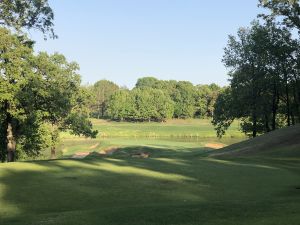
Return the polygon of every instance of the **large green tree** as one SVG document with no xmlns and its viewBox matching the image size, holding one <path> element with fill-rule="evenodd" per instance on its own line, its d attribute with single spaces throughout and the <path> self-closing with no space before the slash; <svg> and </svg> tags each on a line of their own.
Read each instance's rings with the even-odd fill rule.
<svg viewBox="0 0 300 225">
<path fill-rule="evenodd" d="M 135 101 L 129 90 L 118 90 L 111 96 L 109 102 L 107 112 L 110 118 L 114 120 L 124 121 L 125 120 L 130 120 L 134 118 L 135 112 Z"/>
<path fill-rule="evenodd" d="M 160 122 L 172 118 L 174 111 L 174 103 L 171 99 L 169 95 L 159 89 L 149 88 L 145 88 L 143 89 L 135 89 L 130 93 L 132 94 L 134 99 L 135 99 L 135 110 L 136 114 L 134 118 L 139 121 L 156 121 Z"/>
<path fill-rule="evenodd" d="M 295 124 L 299 119 L 299 88 L 298 84 L 299 80 L 297 53 L 299 48 L 297 42 L 292 39 L 292 35 L 289 29 L 285 27 L 279 26 L 271 20 L 267 20 L 263 25 L 257 21 L 253 22 L 250 28 L 242 28 L 238 31 L 237 36 L 230 36 L 223 59 L 224 65 L 230 69 L 230 88 L 225 96 L 223 93 L 215 105 L 216 111 L 213 122 L 217 129 L 219 134 L 222 134 L 224 129 L 228 128 L 228 124 L 235 118 L 242 120 L 241 126 L 244 133 L 251 134 L 254 138 L 257 134 L 267 132 L 283 125 L 288 125 Z M 232 108 L 231 114 L 227 114 L 219 115 L 225 110 L 221 110 L 222 104 L 226 108 Z M 231 107 L 227 106 L 231 103 Z"/>
<path fill-rule="evenodd" d="M 171 97 L 175 103 L 174 116 L 176 118 L 182 118 L 184 119 L 189 118 L 193 118 L 196 109 L 195 108 L 195 89 L 192 83 L 185 81 L 179 81 L 176 86 L 176 90 L 172 93 Z"/>
<path fill-rule="evenodd" d="M 26 120 L 32 106 L 32 102 L 27 99 L 24 100 L 30 104 L 28 105 L 23 104 L 24 97 L 23 90 L 27 85 L 30 79 L 33 75 L 31 68 L 31 62 L 33 58 L 32 49 L 26 46 L 19 40 L 17 36 L 13 35 L 6 29 L 0 27 L 0 101 L 0 107 L 2 130 L 3 133 L 1 142 L 3 146 L 6 146 L 7 152 L 7 157 L 8 161 L 13 161 L 15 153 L 17 141 L 17 129 L 20 123 Z"/>
<path fill-rule="evenodd" d="M 34 55 L 32 48 L 26 45 L 26 40 L 10 33 L 10 31 L 4 28 L 0 28 L 0 116 L 2 126 L 1 133 L 1 152 L 7 152 L 7 161 L 15 161 L 16 150 L 23 150 L 23 152 L 37 155 L 43 147 L 53 146 L 56 140 L 57 132 L 64 129 L 70 129 L 76 134 L 82 134 L 86 136 L 95 137 L 96 133 L 92 128 L 85 105 L 87 95 L 84 90 L 80 87 L 80 78 L 77 73 L 78 65 L 75 63 L 68 63 L 63 55 L 55 54 L 51 56 L 43 52 L 37 56 Z M 51 137 L 52 143 L 46 143 L 46 139 L 45 124 L 50 124 L 53 129 L 48 133 Z M 2 160 L 6 154 L 1 153 Z"/>
<path fill-rule="evenodd" d="M 35 96 L 36 100 L 36 109 L 42 111 L 42 121 L 49 123 L 51 126 L 51 152 L 53 159 L 55 156 L 55 148 L 59 135 L 59 131 L 68 130 L 77 135 L 83 135 L 87 137 L 95 137 L 98 131 L 93 131 L 91 122 L 88 120 L 89 112 L 88 108 L 91 95 L 88 90 L 81 86 L 81 81 L 80 76 L 77 72 L 79 68 L 78 64 L 73 62 L 69 63 L 63 55 L 59 54 L 48 55 L 47 53 L 40 53 L 35 59 L 34 69 L 35 75 L 34 77 L 35 81 L 34 86 L 27 86 L 24 91 L 30 96 Z"/>
<path fill-rule="evenodd" d="M 103 80 L 99 80 L 101 81 L 97 81 L 92 87 L 91 90 L 94 96 L 94 100 L 92 106 L 92 114 L 99 119 L 101 117 L 103 118 L 106 114 L 108 103 L 109 100 L 111 95 L 114 94 L 118 89 L 119 91 L 119 86 L 112 82 L 113 81 Z"/>
</svg>

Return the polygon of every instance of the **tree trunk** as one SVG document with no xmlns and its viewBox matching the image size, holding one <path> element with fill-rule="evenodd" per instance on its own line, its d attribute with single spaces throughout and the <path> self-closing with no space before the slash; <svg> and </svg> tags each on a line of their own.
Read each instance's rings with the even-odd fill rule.
<svg viewBox="0 0 300 225">
<path fill-rule="evenodd" d="M 290 109 L 290 103 L 289 94 L 288 79 L 287 74 L 288 73 L 284 72 L 285 89 L 286 101 L 286 106 L 287 122 L 288 126 L 291 126 Z"/>
<path fill-rule="evenodd" d="M 252 65 L 252 98 L 252 126 L 252 136 L 254 139 L 257 135 L 257 102 L 257 98 L 258 94 L 256 82 L 257 80 L 255 71 L 255 67 L 256 66 Z"/>
<path fill-rule="evenodd" d="M 293 107 L 295 112 L 293 112 L 293 118 L 294 116 L 293 121 L 294 119 L 293 124 L 293 126 L 296 122 L 300 122 L 300 107 L 297 95 L 297 81 L 293 86 L 293 92 L 294 104 L 295 106 Z"/>
<path fill-rule="evenodd" d="M 276 119 L 278 107 L 279 102 L 279 98 L 277 88 L 276 83 L 274 83 L 273 87 L 273 91 L 272 108 L 272 130 L 275 130 L 276 128 Z"/>
<path fill-rule="evenodd" d="M 275 130 L 276 128 L 276 120 L 277 110 L 277 106 L 276 102 L 277 104 L 276 97 L 277 99 L 276 93 L 274 93 L 272 101 L 272 130 Z"/>
<path fill-rule="evenodd" d="M 265 124 L 266 132 L 270 132 L 271 130 L 270 131 L 269 121 L 269 117 L 266 113 L 265 116 Z"/>
<path fill-rule="evenodd" d="M 300 81 L 298 78 L 299 75 L 296 72 L 296 74 L 294 73 L 295 86 L 293 87 L 295 87 L 294 90 L 295 88 L 294 93 L 295 101 L 297 104 L 298 115 L 297 115 L 299 118 L 298 118 L 300 121 Z"/>
<path fill-rule="evenodd" d="M 57 140 L 58 136 L 57 138 L 56 127 L 54 123 L 53 123 L 51 127 L 51 141 L 52 141 L 50 149 L 51 153 L 51 159 L 55 159 L 56 157 L 56 144 Z"/>
<path fill-rule="evenodd" d="M 105 108 L 104 102 L 101 106 L 101 117 L 104 118 L 104 114 Z"/>
<path fill-rule="evenodd" d="M 252 114 L 252 118 L 253 122 L 252 124 L 253 124 L 252 132 L 252 136 L 254 139 L 257 135 L 257 117 L 256 112 L 256 108 L 255 106 Z"/>
<path fill-rule="evenodd" d="M 101 106 L 99 105 L 97 116 L 97 119 L 100 119 Z"/>
<path fill-rule="evenodd" d="M 12 117 L 8 116 L 7 131 L 7 162 L 14 162 L 15 160 L 16 145 L 16 141 L 14 136 L 13 127 L 11 122 L 11 118 Z"/>
<path fill-rule="evenodd" d="M 253 122 L 253 131 L 252 136 L 254 139 L 257 135 L 257 125 L 256 118 Z"/>
<path fill-rule="evenodd" d="M 56 150 L 55 146 L 52 146 L 51 149 L 51 159 L 55 159 L 56 157 Z"/>
</svg>

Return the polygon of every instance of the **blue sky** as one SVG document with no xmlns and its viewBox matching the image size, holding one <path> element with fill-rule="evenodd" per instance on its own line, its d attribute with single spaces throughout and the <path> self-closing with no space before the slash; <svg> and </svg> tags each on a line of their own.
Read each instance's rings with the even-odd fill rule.
<svg viewBox="0 0 300 225">
<path fill-rule="evenodd" d="M 195 84 L 205 84 L 214 82 L 221 85 L 227 85 L 227 74 L 226 69 L 221 62 L 222 55 L 229 34 L 235 34 L 239 26 L 248 26 L 261 10 L 257 8 L 258 0 L 228 0 L 224 1 L 184 0 L 63 0 L 48 0 L 55 13 L 55 31 L 59 38 L 55 40 L 44 41 L 41 34 L 31 32 L 30 37 L 36 40 L 36 51 L 58 52 L 64 54 L 69 60 L 79 62 L 83 83 L 93 83 L 98 80 L 103 79 L 111 80 L 122 86 L 133 87 L 139 77 L 152 76 L 162 79 L 187 80 Z"/>
</svg>

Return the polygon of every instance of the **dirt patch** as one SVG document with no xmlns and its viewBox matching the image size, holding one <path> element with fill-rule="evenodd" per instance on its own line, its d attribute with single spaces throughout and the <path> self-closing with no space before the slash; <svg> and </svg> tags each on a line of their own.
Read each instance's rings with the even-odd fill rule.
<svg viewBox="0 0 300 225">
<path fill-rule="evenodd" d="M 71 157 L 71 158 L 76 159 L 82 159 L 86 157 L 91 154 L 95 153 L 101 156 L 110 155 L 111 155 L 118 150 L 120 149 L 117 147 L 109 147 L 109 148 L 102 150 L 98 152 L 78 152 Z"/>
<path fill-rule="evenodd" d="M 75 154 L 71 157 L 74 159 L 82 159 L 89 155 L 91 153 L 89 152 L 79 152 Z"/>
<path fill-rule="evenodd" d="M 99 143 L 96 144 L 91 146 L 90 145 L 89 149 L 94 149 L 98 147 L 99 145 Z"/>
<path fill-rule="evenodd" d="M 118 150 L 119 150 L 119 147 L 111 147 L 100 151 L 99 154 L 102 155 L 111 155 Z"/>
<path fill-rule="evenodd" d="M 205 144 L 205 147 L 215 149 L 220 149 L 226 147 L 227 145 L 220 143 L 209 143 Z"/>
</svg>

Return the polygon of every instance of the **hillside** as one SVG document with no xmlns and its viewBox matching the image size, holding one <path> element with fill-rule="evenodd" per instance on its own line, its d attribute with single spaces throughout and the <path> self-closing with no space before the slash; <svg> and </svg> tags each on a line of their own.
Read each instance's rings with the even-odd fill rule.
<svg viewBox="0 0 300 225">
<path fill-rule="evenodd" d="M 280 156 L 300 156 L 300 124 L 294 126 L 288 127 L 273 131 L 269 133 L 259 136 L 255 138 L 240 142 L 226 147 L 216 153 L 210 154 L 213 156 L 257 156 L 261 155 Z"/>
</svg>

